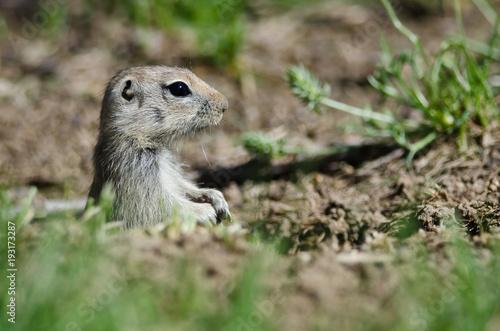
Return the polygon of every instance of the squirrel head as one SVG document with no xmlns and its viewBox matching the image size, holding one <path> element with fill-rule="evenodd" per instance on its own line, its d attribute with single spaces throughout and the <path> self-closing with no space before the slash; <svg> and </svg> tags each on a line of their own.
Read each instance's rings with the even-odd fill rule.
<svg viewBox="0 0 500 331">
<path fill-rule="evenodd" d="M 185 137 L 190 136 L 201 130 L 213 125 L 217 125 L 221 121 L 223 113 L 228 107 L 227 99 L 219 92 L 200 79 L 190 71 L 186 69 L 163 66 L 140 66 L 126 69 L 120 72 L 109 81 L 102 104 L 100 129 L 101 133 L 109 134 L 112 139 L 124 139 L 140 148 L 159 148 L 170 145 Z"/>
</svg>

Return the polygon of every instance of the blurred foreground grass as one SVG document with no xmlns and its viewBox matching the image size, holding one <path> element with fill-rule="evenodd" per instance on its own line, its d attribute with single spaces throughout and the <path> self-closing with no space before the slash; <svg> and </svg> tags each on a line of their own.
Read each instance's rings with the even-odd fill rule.
<svg viewBox="0 0 500 331">
<path fill-rule="evenodd" d="M 174 257 L 147 253 L 143 248 L 160 240 L 160 246 L 176 240 L 150 230 L 114 233 L 105 230 L 105 220 L 110 201 L 81 217 L 73 215 L 56 215 L 38 219 L 27 204 L 16 220 L 6 193 L 2 191 L 0 197 L 1 275 L 0 279 L 2 315 L 0 330 L 280 330 L 283 320 L 289 318 L 290 307 L 300 288 L 282 285 L 301 272 L 278 271 L 277 264 L 295 257 L 276 255 L 273 243 L 252 244 L 251 248 L 240 256 L 230 278 L 223 283 L 211 277 L 189 253 Z M 394 242 L 390 263 L 375 264 L 375 268 L 388 271 L 398 285 L 387 291 L 386 278 L 374 279 L 363 271 L 365 266 L 359 266 L 359 287 L 338 300 L 357 298 L 358 305 L 314 306 L 312 316 L 303 316 L 312 330 L 329 330 L 348 327 L 354 330 L 494 330 L 499 328 L 500 308 L 500 242 L 489 234 L 484 234 L 482 243 L 469 241 L 465 230 L 458 226 L 443 229 L 439 235 L 443 243 L 437 248 L 423 231 L 405 239 L 387 238 Z M 7 321 L 7 256 L 6 239 L 8 222 L 16 222 L 16 324 Z M 375 300 L 375 308 L 368 312 L 361 307 L 366 300 Z M 229 253 L 237 249 L 226 238 L 224 248 Z M 382 300 L 372 293 L 385 292 Z M 210 230 L 215 237 L 222 229 Z M 367 290 L 369 284 L 376 289 Z M 140 246 L 134 238 L 140 239 Z"/>
<path fill-rule="evenodd" d="M 245 257 L 247 261 L 228 283 L 226 288 L 210 288 L 209 278 L 189 256 L 181 257 L 156 256 L 160 263 L 149 263 L 151 256 L 140 256 L 146 252 L 128 240 L 136 235 L 139 240 L 142 234 L 105 232 L 104 221 L 112 201 L 108 199 L 99 207 L 94 207 L 80 218 L 70 214 L 50 216 L 43 219 L 33 220 L 34 215 L 27 205 L 16 220 L 16 264 L 17 268 L 16 291 L 17 316 L 15 326 L 7 321 L 5 310 L 8 298 L 6 289 L 8 284 L 5 277 L 7 255 L 6 242 L 8 222 L 14 221 L 10 204 L 4 191 L 1 195 L 0 215 L 1 233 L 2 278 L 0 282 L 3 312 L 0 324 L 0 329 L 33 330 L 149 330 L 157 329 L 182 330 L 235 330 L 254 310 L 253 303 L 259 299 L 261 287 L 260 280 L 269 270 L 269 260 L 274 255 L 256 252 Z M 143 240 L 151 242 L 158 238 L 152 235 Z M 266 323 L 262 322 L 262 329 L 266 329 Z M 222 299 L 219 292 L 227 294 Z"/>
</svg>

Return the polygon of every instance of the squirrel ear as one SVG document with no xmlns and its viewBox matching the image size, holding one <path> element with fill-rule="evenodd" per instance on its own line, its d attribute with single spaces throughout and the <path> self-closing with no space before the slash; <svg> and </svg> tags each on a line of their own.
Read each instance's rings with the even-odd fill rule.
<svg viewBox="0 0 500 331">
<path fill-rule="evenodd" d="M 128 80 L 126 80 L 124 87 L 123 87 L 121 95 L 125 100 L 130 101 L 134 98 L 134 93 L 132 87 L 132 82 L 129 78 Z"/>
</svg>

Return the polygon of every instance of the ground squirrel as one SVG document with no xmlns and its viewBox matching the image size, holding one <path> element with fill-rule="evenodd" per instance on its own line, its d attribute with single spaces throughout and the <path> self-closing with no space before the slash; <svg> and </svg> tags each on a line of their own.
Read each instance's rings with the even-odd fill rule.
<svg viewBox="0 0 500 331">
<path fill-rule="evenodd" d="M 221 94 L 196 76 L 190 70 L 163 66 L 139 66 L 123 70 L 110 80 L 104 96 L 100 118 L 99 138 L 94 151 L 94 177 L 89 196 L 97 201 L 105 183 L 110 182 L 115 192 L 112 220 L 122 220 L 125 228 L 153 225 L 165 221 L 176 209 L 182 218 L 191 217 L 199 222 L 211 221 L 217 224 L 222 218 L 230 217 L 228 206 L 221 192 L 216 190 L 199 188 L 185 177 L 174 152 L 176 143 L 181 139 L 220 122 L 224 112 L 228 107 L 227 99 Z"/>
</svg>

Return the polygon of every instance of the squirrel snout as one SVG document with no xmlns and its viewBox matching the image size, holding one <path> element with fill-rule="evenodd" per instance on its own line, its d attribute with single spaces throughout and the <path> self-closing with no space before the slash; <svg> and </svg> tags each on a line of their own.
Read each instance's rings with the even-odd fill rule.
<svg viewBox="0 0 500 331">
<path fill-rule="evenodd" d="M 225 96 L 224 97 L 221 93 L 222 98 L 221 102 L 222 106 L 222 111 L 223 113 L 227 110 L 229 106 L 228 101 Z"/>
<path fill-rule="evenodd" d="M 223 114 L 228 108 L 228 101 L 222 94 L 218 93 L 217 92 L 216 98 L 218 99 L 216 104 L 218 109 L 220 109 L 222 112 Z"/>
</svg>

